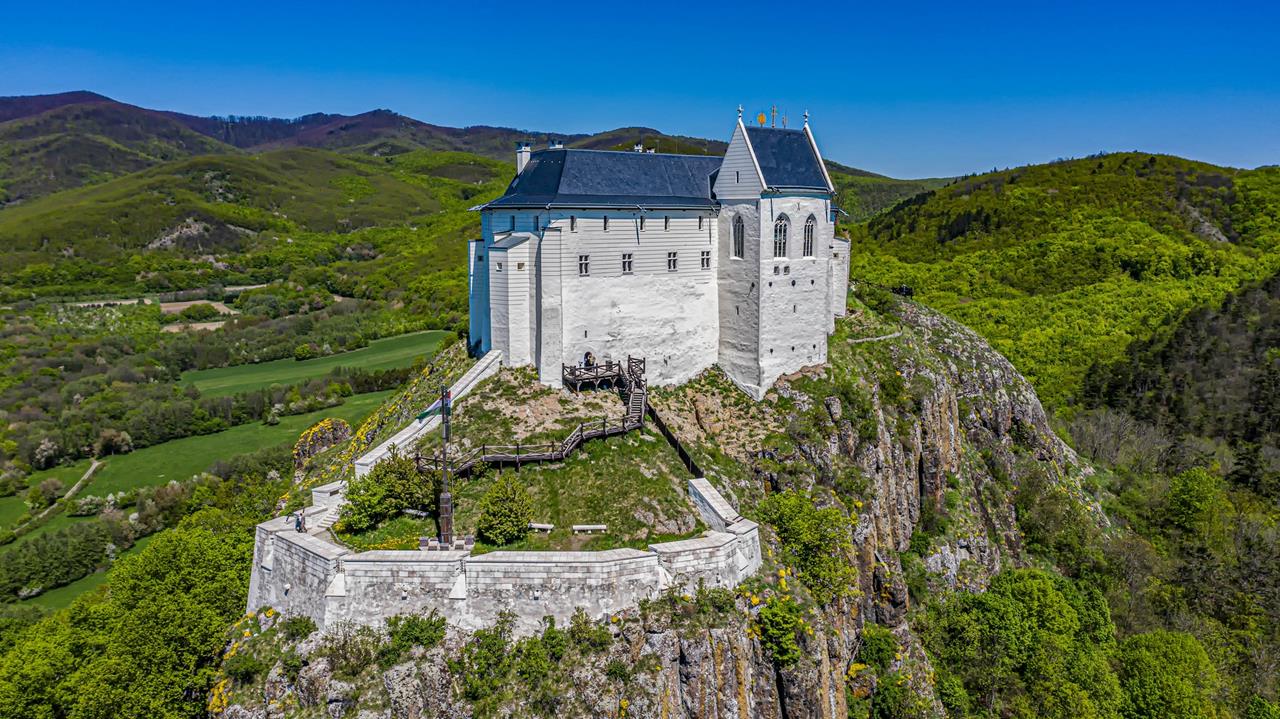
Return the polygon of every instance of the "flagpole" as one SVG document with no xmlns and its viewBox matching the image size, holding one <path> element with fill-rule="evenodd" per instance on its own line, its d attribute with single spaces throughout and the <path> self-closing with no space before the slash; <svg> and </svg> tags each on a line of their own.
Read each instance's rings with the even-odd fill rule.
<svg viewBox="0 0 1280 719">
<path fill-rule="evenodd" d="M 440 403 L 443 426 L 443 437 L 441 453 L 442 491 L 439 500 L 438 512 L 441 546 L 447 549 L 452 547 L 453 541 L 453 520 L 452 501 L 450 489 L 450 475 L 447 454 L 448 445 L 450 438 L 450 417 L 451 413 L 450 400 L 447 389 L 442 382 L 440 392 Z"/>
</svg>

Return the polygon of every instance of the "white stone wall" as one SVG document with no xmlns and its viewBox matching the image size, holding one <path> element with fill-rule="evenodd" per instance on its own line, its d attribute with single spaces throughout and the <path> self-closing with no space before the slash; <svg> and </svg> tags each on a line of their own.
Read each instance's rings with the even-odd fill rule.
<svg viewBox="0 0 1280 719">
<path fill-rule="evenodd" d="M 468 242 L 469 324 L 469 343 L 475 345 L 478 341 L 481 354 L 493 348 L 489 309 L 490 303 L 488 265 L 489 260 L 486 253 L 484 239 Z"/>
<path fill-rule="evenodd" d="M 271 606 L 284 613 L 310 616 L 320 626 L 324 625 L 326 615 L 325 596 L 332 579 L 339 571 L 339 559 L 351 553 L 348 549 L 295 530 L 290 517 L 280 517 L 258 525 L 255 537 L 254 564 L 250 590 L 249 607 Z"/>
<path fill-rule="evenodd" d="M 833 323 L 829 284 L 831 280 L 830 259 L 833 231 L 829 218 L 829 200 L 820 197 L 780 196 L 761 199 L 760 225 L 762 258 L 760 264 L 760 348 L 761 386 L 769 388 L 780 375 L 791 373 L 803 367 L 825 363 L 827 356 L 826 340 Z M 773 258 L 773 232 L 775 220 L 784 214 L 791 222 L 786 257 Z M 812 258 L 803 256 L 803 227 L 810 214 L 816 219 L 815 239 Z"/>
<path fill-rule="evenodd" d="M 759 204 L 757 199 L 723 202 L 718 227 L 719 284 L 718 289 L 720 328 L 718 363 L 730 378 L 753 398 L 760 399 L 764 391 L 760 383 L 759 349 L 760 345 L 760 267 L 761 257 Z M 733 224 L 738 216 L 744 220 L 744 253 L 742 258 L 733 257 Z"/>
<path fill-rule="evenodd" d="M 848 300 L 850 253 L 851 249 L 849 241 L 841 238 L 834 238 L 832 243 L 831 280 L 831 305 L 833 321 L 830 332 L 834 332 L 834 317 L 842 317 L 847 314 Z"/>
<path fill-rule="evenodd" d="M 619 549 L 597 552 L 494 552 L 476 555 L 461 551 L 378 551 L 355 553 L 320 538 L 294 532 L 288 517 L 273 519 L 258 526 L 249 604 L 251 611 L 269 605 L 285 613 L 310 615 L 322 629 L 344 621 L 374 626 L 397 614 L 437 611 L 457 626 L 473 629 L 492 624 L 501 610 L 514 612 L 518 634 L 537 633 L 547 615 L 564 625 L 579 608 L 595 619 L 630 608 L 676 585 L 692 592 L 699 585 L 733 587 L 758 570 L 761 558 L 756 524 L 740 517 L 704 479 L 690 482 L 690 493 L 708 525 L 717 528 L 696 539 L 652 545 L 647 550 Z M 321 496 L 328 502 L 341 502 L 340 495 L 328 489 Z"/>
<path fill-rule="evenodd" d="M 509 365 L 536 365 L 542 382 L 559 386 L 562 364 L 577 364 L 589 350 L 598 360 L 646 357 L 648 381 L 664 385 L 688 380 L 717 361 L 719 350 L 717 218 L 710 210 L 622 210 L 570 210 L 538 213 L 539 231 L 535 238 L 506 251 L 494 246 L 493 236 L 486 235 L 488 325 L 493 347 L 505 351 Z M 513 212 L 488 211 L 483 226 L 497 229 L 501 241 Z M 669 270 L 668 254 L 676 253 L 676 270 Z M 580 259 L 587 257 L 588 274 L 580 274 Z M 481 333 L 486 323 L 473 319 L 474 330 Z M 524 215 L 516 213 L 518 228 L 524 228 Z M 624 255 L 630 255 L 630 271 L 624 271 Z M 702 261 L 704 251 L 709 262 L 704 270 Z"/>
</svg>

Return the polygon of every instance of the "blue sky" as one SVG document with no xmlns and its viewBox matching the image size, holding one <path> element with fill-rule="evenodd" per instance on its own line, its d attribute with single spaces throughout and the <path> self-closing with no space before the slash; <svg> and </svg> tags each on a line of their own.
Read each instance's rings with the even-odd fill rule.
<svg viewBox="0 0 1280 719">
<path fill-rule="evenodd" d="M 941 176 L 1113 150 L 1166 152 L 1241 168 L 1280 163 L 1280 5 L 1270 3 L 1096 2 L 728 3 L 567 4 L 307 2 L 213 3 L 12 3 L 0 16 L 0 96 L 90 89 L 136 105 L 194 113 L 293 116 L 317 111 L 355 113 L 380 107 L 444 125 L 488 124 L 564 132 L 588 132 L 638 124 L 667 132 L 727 139 L 740 102 L 752 113 L 776 103 L 795 121 L 807 108 L 824 154 L 837 161 L 899 177 Z"/>
</svg>

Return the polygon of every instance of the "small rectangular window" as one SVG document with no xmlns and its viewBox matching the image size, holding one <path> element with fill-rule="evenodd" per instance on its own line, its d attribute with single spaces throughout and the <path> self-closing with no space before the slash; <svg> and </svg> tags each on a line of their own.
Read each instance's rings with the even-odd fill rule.
<svg viewBox="0 0 1280 719">
<path fill-rule="evenodd" d="M 540 215 L 534 215 L 533 229 L 536 231 L 540 228 Z"/>
<path fill-rule="evenodd" d="M 578 267 L 580 276 L 589 276 L 589 255 L 578 255 Z"/>
<path fill-rule="evenodd" d="M 478 262 L 483 262 L 484 260 L 484 255 L 477 255 L 476 260 Z"/>
<path fill-rule="evenodd" d="M 711 267 L 711 253 L 709 250 L 701 251 L 701 269 L 705 270 L 709 270 Z"/>
<path fill-rule="evenodd" d="M 622 253 L 622 270 L 623 274 L 633 274 L 633 253 Z"/>
<path fill-rule="evenodd" d="M 496 263 L 496 272 L 500 272 L 499 273 L 503 271 L 503 262 L 500 261 Z"/>
<path fill-rule="evenodd" d="M 700 216 L 698 218 L 698 229 L 700 232 L 703 228 L 703 222 L 704 218 Z"/>
<path fill-rule="evenodd" d="M 735 171 L 735 183 L 739 183 L 741 182 L 740 177 L 740 171 Z"/>
<path fill-rule="evenodd" d="M 645 228 L 645 218 L 642 214 L 639 219 L 639 230 L 644 232 Z"/>
<path fill-rule="evenodd" d="M 569 219 L 570 219 L 570 231 L 576 231 L 577 227 L 577 221 L 576 216 L 571 215 Z"/>
<path fill-rule="evenodd" d="M 664 216 L 664 231 L 669 231 L 670 227 L 670 216 Z"/>
<path fill-rule="evenodd" d="M 510 218 L 510 222 L 509 231 L 514 232 L 516 228 L 516 216 L 512 215 Z"/>
<path fill-rule="evenodd" d="M 603 221 L 602 225 L 603 231 L 607 232 L 609 229 L 609 219 L 607 215 L 603 217 Z"/>
<path fill-rule="evenodd" d="M 669 272 L 675 272 L 678 268 L 678 261 L 677 252 L 667 252 L 667 268 Z"/>
<path fill-rule="evenodd" d="M 518 262 L 517 265 L 517 270 L 519 271 L 523 271 L 525 267 L 525 263 L 523 262 Z"/>
</svg>

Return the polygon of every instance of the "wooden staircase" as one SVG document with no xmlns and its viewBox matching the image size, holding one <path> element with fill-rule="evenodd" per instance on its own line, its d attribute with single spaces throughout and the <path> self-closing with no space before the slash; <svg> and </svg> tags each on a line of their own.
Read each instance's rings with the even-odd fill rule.
<svg viewBox="0 0 1280 719">
<path fill-rule="evenodd" d="M 563 366 L 564 386 L 578 391 L 585 384 L 595 389 L 605 384 L 618 390 L 626 404 L 626 412 L 621 421 L 611 422 L 608 418 L 582 423 L 560 442 L 552 443 L 501 445 L 483 445 L 463 454 L 450 456 L 447 465 L 452 475 L 458 477 L 467 475 L 480 464 L 511 465 L 564 460 L 588 440 L 624 434 L 642 428 L 648 411 L 646 383 L 644 377 L 645 359 L 628 357 L 626 363 L 610 362 L 589 368 Z M 440 457 L 415 454 L 418 471 L 443 470 L 445 466 Z"/>
</svg>

